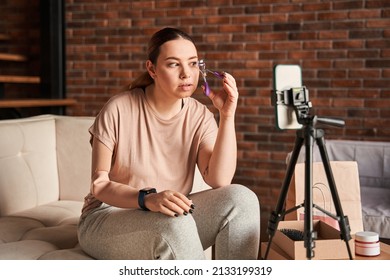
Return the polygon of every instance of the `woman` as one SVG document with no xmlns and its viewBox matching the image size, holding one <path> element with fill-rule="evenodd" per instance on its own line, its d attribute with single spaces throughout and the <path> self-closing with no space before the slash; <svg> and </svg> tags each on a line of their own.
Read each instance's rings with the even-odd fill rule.
<svg viewBox="0 0 390 280">
<path fill-rule="evenodd" d="M 90 193 L 86 197 L 79 225 L 79 240 L 84 251 L 97 259 L 204 259 L 204 249 L 216 244 L 216 259 L 257 259 L 259 243 L 259 203 L 256 195 L 244 186 L 230 184 L 236 169 L 236 142 L 234 118 L 237 104 L 238 92 L 234 78 L 225 72 L 222 82 L 222 90 L 211 91 L 209 96 L 220 114 L 219 128 L 212 113 L 203 105 L 191 97 L 197 87 L 199 76 L 198 57 L 195 45 L 188 34 L 173 28 L 165 28 L 154 34 L 149 43 L 146 73 L 132 83 L 126 91 L 115 96 L 103 107 L 90 129 L 92 148 L 92 176 Z M 205 181 L 212 189 L 191 195 L 194 171 L 197 164 Z"/>
</svg>

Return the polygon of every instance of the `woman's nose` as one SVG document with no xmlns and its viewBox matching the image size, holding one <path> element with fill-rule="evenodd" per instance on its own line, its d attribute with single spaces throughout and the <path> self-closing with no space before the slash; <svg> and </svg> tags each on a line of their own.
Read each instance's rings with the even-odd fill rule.
<svg viewBox="0 0 390 280">
<path fill-rule="evenodd" d="M 190 70 L 186 68 L 183 68 L 181 74 L 180 73 L 180 78 L 183 79 L 190 78 Z"/>
</svg>

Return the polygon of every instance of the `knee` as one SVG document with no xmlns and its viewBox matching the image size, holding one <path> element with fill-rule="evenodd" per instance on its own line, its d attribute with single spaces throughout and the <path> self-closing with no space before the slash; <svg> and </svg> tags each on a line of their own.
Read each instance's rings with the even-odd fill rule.
<svg viewBox="0 0 390 280">
<path fill-rule="evenodd" d="M 187 216 L 182 215 L 182 216 L 171 218 L 170 217 L 166 219 L 166 223 L 162 224 L 160 228 L 158 229 L 159 231 L 162 235 L 175 236 L 186 235 L 186 231 L 191 232 L 195 230 L 196 232 L 196 224 L 192 216 L 191 215 L 187 215 Z"/>
<path fill-rule="evenodd" d="M 233 184 L 226 187 L 225 193 L 223 198 L 226 204 L 231 204 L 233 208 L 239 209 L 244 212 L 250 212 L 255 216 L 259 216 L 260 212 L 260 203 L 258 198 L 256 194 L 251 190 L 245 186 L 237 184 Z"/>
<path fill-rule="evenodd" d="M 228 198 L 237 204 L 242 204 L 255 206 L 259 206 L 259 201 L 257 195 L 251 190 L 247 187 L 239 184 L 233 184 L 231 185 L 226 187 L 227 194 Z"/>
</svg>

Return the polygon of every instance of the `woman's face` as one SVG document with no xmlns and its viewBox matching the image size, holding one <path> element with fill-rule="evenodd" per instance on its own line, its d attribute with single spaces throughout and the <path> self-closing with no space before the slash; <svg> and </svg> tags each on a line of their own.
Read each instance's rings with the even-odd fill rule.
<svg viewBox="0 0 390 280">
<path fill-rule="evenodd" d="M 152 73 L 155 82 L 156 92 L 162 92 L 168 97 L 179 98 L 190 97 L 196 89 L 198 84 L 199 74 L 198 59 L 196 47 L 194 45 L 191 41 L 180 38 L 178 39 L 169 41 L 160 46 L 160 53 L 159 55 L 156 64 L 152 66 L 153 70 Z"/>
</svg>

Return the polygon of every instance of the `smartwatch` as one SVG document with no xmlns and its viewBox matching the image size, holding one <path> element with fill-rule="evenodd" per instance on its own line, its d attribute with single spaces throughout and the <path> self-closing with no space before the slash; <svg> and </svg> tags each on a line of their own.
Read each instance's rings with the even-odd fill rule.
<svg viewBox="0 0 390 280">
<path fill-rule="evenodd" d="M 149 209 L 145 206 L 144 199 L 146 195 L 153 193 L 157 193 L 156 189 L 154 188 L 144 188 L 146 189 L 141 189 L 139 192 L 138 199 L 138 203 L 140 208 L 145 211 L 149 211 Z"/>
</svg>

